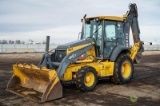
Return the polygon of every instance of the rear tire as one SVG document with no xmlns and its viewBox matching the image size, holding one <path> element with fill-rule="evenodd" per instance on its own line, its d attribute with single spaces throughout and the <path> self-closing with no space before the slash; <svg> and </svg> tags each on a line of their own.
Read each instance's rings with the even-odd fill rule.
<svg viewBox="0 0 160 106">
<path fill-rule="evenodd" d="M 114 72 L 112 77 L 112 81 L 117 84 L 124 84 L 130 82 L 131 78 L 132 79 L 134 71 L 134 68 L 133 63 L 130 57 L 126 54 L 121 54 L 117 59 L 115 63 Z"/>
<path fill-rule="evenodd" d="M 82 67 L 76 74 L 76 84 L 77 88 L 78 88 L 82 91 L 87 92 L 91 91 L 96 87 L 97 81 L 97 73 L 95 69 L 89 66 L 84 66 L 86 67 Z"/>
</svg>

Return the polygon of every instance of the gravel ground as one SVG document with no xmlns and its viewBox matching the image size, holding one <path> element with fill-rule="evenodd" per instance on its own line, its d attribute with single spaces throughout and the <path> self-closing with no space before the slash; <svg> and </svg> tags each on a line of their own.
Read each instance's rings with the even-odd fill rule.
<svg viewBox="0 0 160 106">
<path fill-rule="evenodd" d="M 66 105 L 65 106 L 69 105 L 74 106 L 90 106 L 105 105 L 103 106 L 110 105 L 108 106 L 113 105 L 113 106 L 120 105 L 127 105 L 150 106 L 160 106 L 160 54 L 156 53 L 154 55 L 150 55 L 153 53 L 148 53 L 146 52 L 142 58 L 142 62 L 139 64 L 135 64 L 135 71 L 133 80 L 130 83 L 122 85 L 116 85 L 112 83 L 109 79 L 99 81 L 98 85 L 97 85 L 96 89 L 91 92 L 85 93 L 80 91 L 73 85 L 68 86 L 64 86 L 64 94 L 63 98 L 56 100 L 51 101 L 44 103 L 41 104 L 35 103 L 25 98 L 23 98 L 13 94 L 6 91 L 6 86 L 13 73 L 12 68 L 12 64 L 17 63 L 27 63 L 31 64 L 32 63 L 37 65 L 42 56 L 42 53 L 35 53 L 13 54 L 0 54 L 0 106 L 53 106 L 51 105 L 57 106 L 61 105 L 62 106 Z M 129 99 L 132 97 L 136 97 L 138 101 L 134 102 L 133 102 Z"/>
</svg>

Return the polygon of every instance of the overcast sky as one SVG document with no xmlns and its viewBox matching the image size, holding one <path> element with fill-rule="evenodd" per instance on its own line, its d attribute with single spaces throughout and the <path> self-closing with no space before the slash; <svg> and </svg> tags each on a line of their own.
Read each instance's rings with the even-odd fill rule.
<svg viewBox="0 0 160 106">
<path fill-rule="evenodd" d="M 156 41 L 154 40 L 160 41 L 160 0 L 0 0 L 0 40 L 5 39 L 9 40 L 10 39 L 14 40 L 18 39 L 27 41 L 28 39 L 32 39 L 36 41 L 41 41 L 45 40 L 45 36 L 50 35 L 52 42 L 60 44 L 75 40 L 78 38 L 78 33 L 81 32 L 81 24 L 80 20 L 86 13 L 88 17 L 94 16 L 109 15 L 117 16 L 121 16 L 127 12 L 128 8 L 128 3 L 136 3 L 138 7 L 139 15 L 139 23 L 141 31 L 141 39 L 144 41 Z"/>
</svg>

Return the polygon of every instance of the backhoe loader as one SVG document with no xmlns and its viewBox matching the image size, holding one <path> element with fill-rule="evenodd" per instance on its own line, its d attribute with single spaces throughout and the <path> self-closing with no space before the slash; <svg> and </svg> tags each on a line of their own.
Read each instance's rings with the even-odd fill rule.
<svg viewBox="0 0 160 106">
<path fill-rule="evenodd" d="M 136 4 L 129 4 L 129 10 L 126 14 L 121 17 L 115 16 L 106 16 L 88 17 L 84 16 L 81 20 L 83 24 L 82 27 L 81 37 L 76 41 L 68 43 L 63 45 L 59 45 L 54 52 L 49 52 L 49 37 L 47 37 L 46 51 L 43 56 L 38 66 L 31 64 L 32 65 L 24 64 L 14 64 L 13 67 L 14 74 L 13 75 L 8 83 L 7 88 L 8 91 L 21 96 L 26 97 L 34 101 L 39 102 L 44 102 L 60 98 L 63 96 L 63 87 L 62 82 L 73 82 L 81 91 L 88 92 L 94 90 L 99 79 L 107 77 L 111 78 L 112 81 L 117 84 L 124 84 L 130 82 L 133 76 L 134 72 L 134 62 L 139 62 L 139 56 L 143 51 L 143 47 L 142 42 L 140 39 L 140 31 L 138 23 L 138 13 Z M 130 28 L 132 29 L 132 33 L 133 37 L 134 45 L 130 47 L 130 42 L 129 38 L 130 32 Z"/>
</svg>

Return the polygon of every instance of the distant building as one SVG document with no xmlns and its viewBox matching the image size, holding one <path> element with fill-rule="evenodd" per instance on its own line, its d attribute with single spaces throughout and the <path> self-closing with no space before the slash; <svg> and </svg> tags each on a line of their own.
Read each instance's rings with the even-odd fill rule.
<svg viewBox="0 0 160 106">
<path fill-rule="evenodd" d="M 160 42 L 153 41 L 152 43 L 152 41 L 150 42 L 144 41 L 143 44 L 146 45 L 160 45 Z"/>
<path fill-rule="evenodd" d="M 34 41 L 30 39 L 29 40 L 27 43 L 28 44 L 44 44 L 47 43 L 43 41 L 41 42 Z"/>
<path fill-rule="evenodd" d="M 143 44 L 146 45 L 152 45 L 152 42 L 148 42 L 144 41 Z"/>
</svg>

